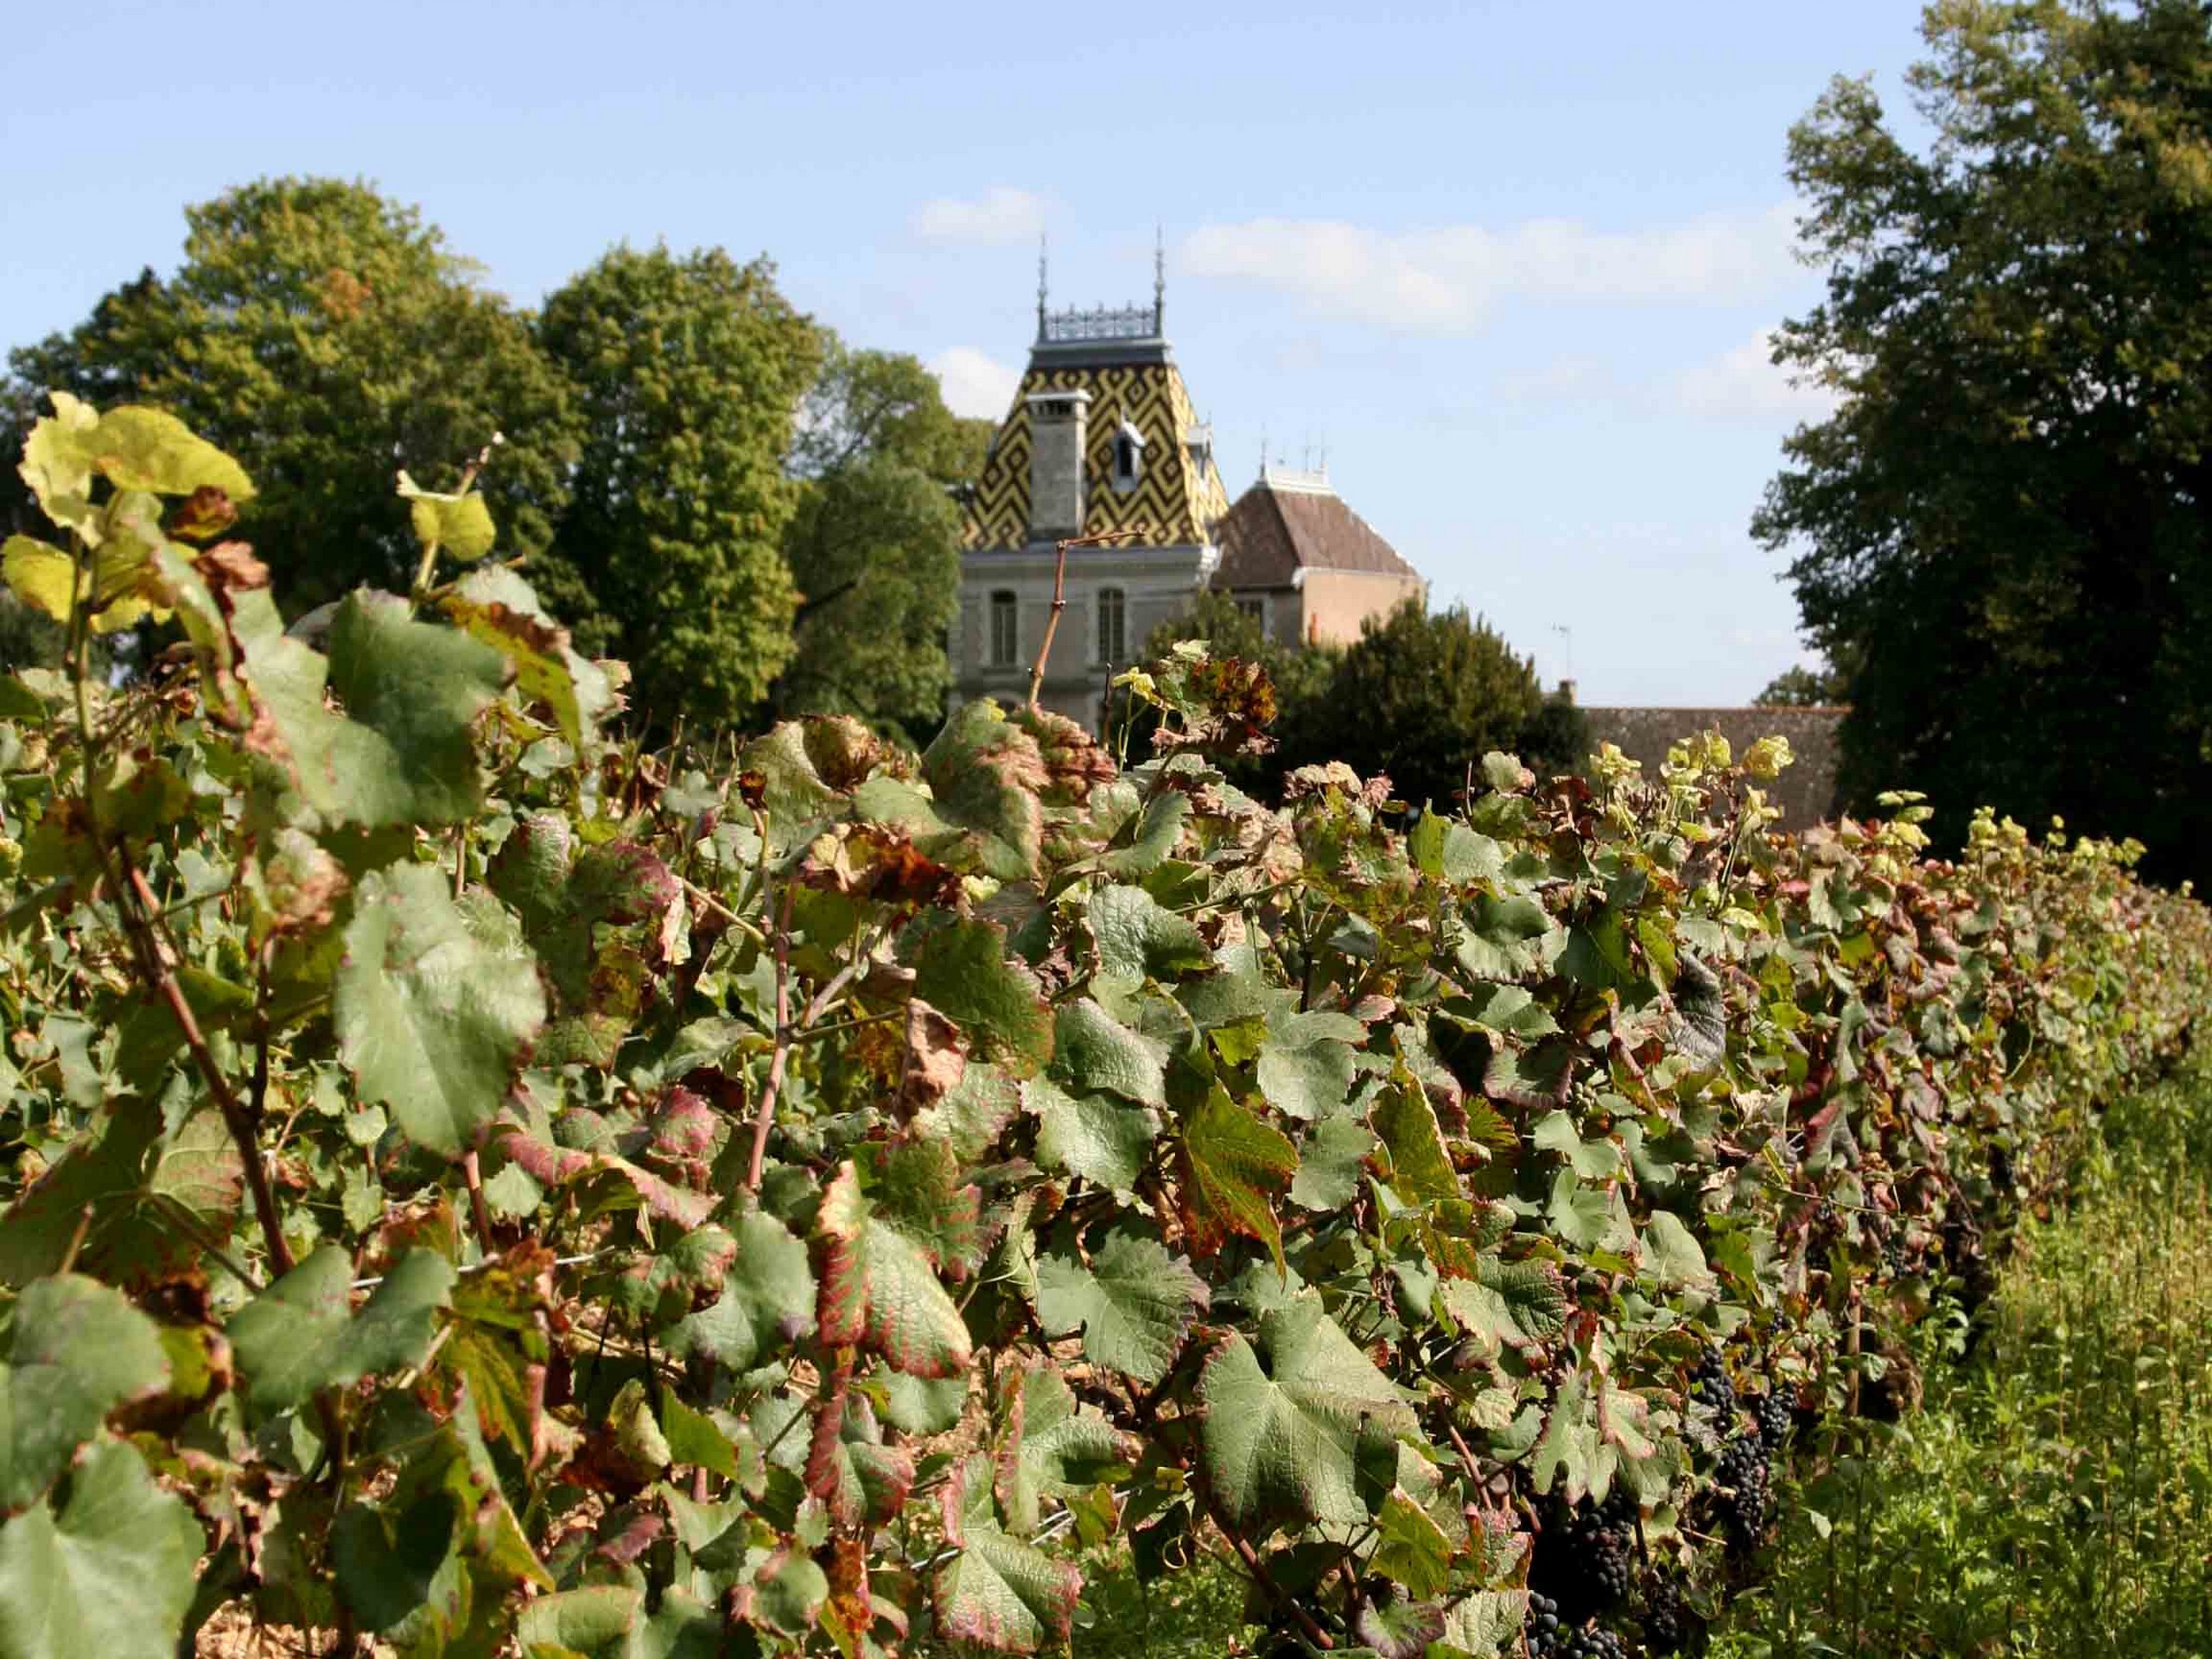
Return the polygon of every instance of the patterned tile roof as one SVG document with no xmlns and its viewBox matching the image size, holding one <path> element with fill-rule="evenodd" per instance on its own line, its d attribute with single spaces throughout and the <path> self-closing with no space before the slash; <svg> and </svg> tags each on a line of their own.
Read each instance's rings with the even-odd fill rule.
<svg viewBox="0 0 2212 1659">
<path fill-rule="evenodd" d="M 1237 500 L 1221 524 L 1219 537 L 1223 559 L 1212 582 L 1217 588 L 1287 588 L 1300 568 L 1382 574 L 1419 580 L 1419 574 L 1382 537 L 1332 490 L 1310 485 L 1285 486 L 1263 476 Z"/>
<path fill-rule="evenodd" d="M 1194 458 L 1192 440 L 1203 436 L 1180 373 L 1164 351 L 1128 353 L 1141 360 L 1053 362 L 1041 350 L 1031 363 L 970 498 L 963 533 L 969 549 L 1020 548 L 1029 540 L 1031 420 L 1028 397 L 1045 391 L 1081 390 L 1090 393 L 1086 441 L 1084 535 L 1134 531 L 1134 546 L 1198 545 L 1209 543 L 1230 505 L 1207 442 L 1199 444 Z M 1114 438 L 1125 421 L 1143 438 L 1143 460 L 1139 486 L 1128 494 L 1117 492 L 1110 483 Z"/>
</svg>

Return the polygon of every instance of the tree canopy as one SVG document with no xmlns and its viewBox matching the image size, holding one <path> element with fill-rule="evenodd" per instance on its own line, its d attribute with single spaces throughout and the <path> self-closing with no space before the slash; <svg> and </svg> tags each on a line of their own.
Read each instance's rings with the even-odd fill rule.
<svg viewBox="0 0 2212 1659">
<path fill-rule="evenodd" d="M 100 404 L 139 402 L 168 408 L 217 443 L 248 457 L 260 491 L 240 525 L 278 575 L 289 604 L 305 610 L 365 583 L 405 589 L 416 557 L 404 515 L 392 510 L 393 474 L 404 467 L 427 488 L 449 488 L 465 466 L 502 434 L 505 440 L 481 480 L 507 553 L 536 553 L 549 543 L 577 454 L 567 387 L 533 344 L 528 316 L 480 285 L 477 267 L 449 251 L 440 231 L 365 183 L 283 177 L 244 185 L 184 211 L 188 230 L 181 268 L 166 280 L 150 270 L 105 296 L 78 328 L 11 353 L 10 418 L 27 431 L 41 394 L 61 390 Z"/>
<path fill-rule="evenodd" d="M 851 348 L 827 340 L 823 370 L 799 414 L 789 467 L 800 483 L 797 508 L 784 539 L 784 555 L 799 593 L 794 653 L 770 698 L 778 714 L 850 713 L 920 742 L 936 729 L 950 683 L 944 638 L 958 604 L 960 518 L 957 493 L 979 470 L 991 423 L 956 417 L 944 407 L 936 377 L 912 356 Z"/>
<path fill-rule="evenodd" d="M 1803 247 L 1828 270 L 1826 301 L 1782 330 L 1777 360 L 1839 392 L 1836 412 L 1793 435 L 1754 527 L 1789 563 L 1806 628 L 1834 661 L 1848 664 L 1843 785 L 1855 803 L 1900 781 L 1934 791 L 1940 832 L 1954 842 L 1981 801 L 2022 819 L 2126 830 L 2151 843 L 2152 867 L 2168 876 L 2212 870 L 2212 598 L 2205 511 L 2212 489 L 2212 40 L 2194 0 L 2112 7 L 2081 0 L 1951 0 L 1927 14 L 1928 56 L 1910 75 L 1918 114 L 1934 138 L 1916 148 L 1864 80 L 1838 79 L 1790 138 L 1790 175 L 1804 198 Z"/>
<path fill-rule="evenodd" d="M 617 247 L 547 299 L 538 333 L 548 358 L 569 385 L 582 425 L 581 453 L 568 508 L 537 583 L 573 624 L 580 648 L 628 659 L 635 676 L 632 703 L 659 724 L 686 717 L 711 724 L 740 720 L 759 704 L 794 652 L 792 628 L 801 599 L 781 546 L 799 494 L 784 467 L 799 401 L 810 385 L 821 356 L 818 332 L 779 294 L 766 259 L 741 265 L 718 248 L 684 254 Z"/>
</svg>

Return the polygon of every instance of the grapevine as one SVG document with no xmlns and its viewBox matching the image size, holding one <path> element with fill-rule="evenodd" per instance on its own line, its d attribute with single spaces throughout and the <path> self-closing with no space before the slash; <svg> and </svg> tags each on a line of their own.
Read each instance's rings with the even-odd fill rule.
<svg viewBox="0 0 2212 1659">
<path fill-rule="evenodd" d="M 1853 1408 L 1839 1307 L 1859 1308 L 1859 1353 L 1888 1351 L 1948 1281 L 1983 1286 L 2011 1211 L 2102 1100 L 2172 1058 L 2212 987 L 2212 922 L 2198 902 L 2139 882 L 2131 845 L 2041 839 L 1986 814 L 1956 859 L 1930 856 L 1916 800 L 1790 838 L 1761 795 L 1787 751 L 1689 735 L 1654 778 L 1605 752 L 1586 777 L 1538 780 L 1508 755 L 1474 756 L 1463 810 L 1408 809 L 1345 764 L 1299 770 L 1275 802 L 1241 792 L 1222 765 L 1267 741 L 1265 675 L 1192 644 L 1122 683 L 1158 728 L 1158 753 L 1122 759 L 1049 712 L 969 703 L 918 754 L 835 717 L 652 751 L 631 734 L 621 666 L 585 658 L 512 563 L 474 487 L 394 500 L 422 549 L 410 593 L 349 594 L 314 627 L 288 628 L 251 530 L 250 477 L 167 415 L 61 399 L 30 435 L 22 472 L 51 524 L 5 543 L 10 590 L 68 631 L 70 669 L 0 676 L 0 976 L 12 1039 L 0 1078 L 0 1364 L 43 1414 L 0 1463 L 0 1605 L 53 1606 L 52 1652 L 157 1651 L 259 1623 L 407 1653 L 705 1649 L 881 1659 L 935 1645 L 1027 1655 L 1065 1643 L 1083 1592 L 1080 1550 L 1125 1543 L 1145 1575 L 1233 1563 L 1260 1623 L 1308 1651 L 1531 1650 L 1600 1659 L 1696 1636 L 1677 1588 L 1731 1582 L 1763 1536 L 1789 1414 Z M 135 679 L 93 671 L 100 636 L 143 629 L 157 647 Z M 1842 1217 L 1910 1217 L 1917 1250 L 1853 1249 Z"/>
</svg>

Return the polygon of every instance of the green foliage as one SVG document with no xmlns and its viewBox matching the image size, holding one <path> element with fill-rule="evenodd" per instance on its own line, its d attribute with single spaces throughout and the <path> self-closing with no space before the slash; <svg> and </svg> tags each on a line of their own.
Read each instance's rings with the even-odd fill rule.
<svg viewBox="0 0 2212 1659">
<path fill-rule="evenodd" d="M 2131 847 L 2044 841 L 1985 816 L 1959 862 L 1925 860 L 1921 806 L 1788 840 L 1758 792 L 1783 753 L 1690 740 L 1649 780 L 1618 758 L 1543 785 L 1507 753 L 1478 755 L 1465 811 L 1409 816 L 1344 764 L 1302 767 L 1272 807 L 1218 769 L 1263 741 L 1268 688 L 1254 667 L 1186 646 L 1144 681 L 1167 753 L 1125 770 L 1068 721 L 970 703 L 917 756 L 842 716 L 782 724 L 717 770 L 604 736 L 613 669 L 583 658 L 467 505 L 396 490 L 388 510 L 417 537 L 407 594 L 350 594 L 320 631 L 284 633 L 260 563 L 213 524 L 252 483 L 181 428 L 62 398 L 27 445 L 48 524 L 7 563 L 10 587 L 67 626 L 71 671 L 0 680 L 0 986 L 14 1033 L 0 1077 L 0 1656 L 172 1651 L 203 1616 L 370 1632 L 392 1650 L 804 1654 L 1054 1649 L 1077 1626 L 1084 1560 L 1123 1548 L 1147 1603 L 1196 1560 L 1235 1559 L 1263 1637 L 1382 1654 L 1495 1655 L 1516 1641 L 1550 1543 L 1527 1520 L 1585 1497 L 1631 1506 L 1638 1537 L 1706 1611 L 1741 1573 L 1719 1455 L 1749 1432 L 1712 1404 L 1701 1355 L 1840 1414 L 1974 1257 L 1962 1243 L 2063 1185 L 2090 1113 L 2171 1053 L 2212 988 L 2212 917 L 2134 879 Z M 187 642 L 161 677 L 109 684 L 86 669 L 103 623 L 168 613 Z M 763 277 L 618 255 L 597 299 L 722 280 L 773 314 Z"/>
<path fill-rule="evenodd" d="M 587 655 L 623 657 L 635 678 L 634 706 L 662 728 L 679 718 L 712 725 L 750 713 L 791 659 L 800 594 L 782 550 L 798 490 L 783 469 L 799 400 L 812 381 L 821 349 L 817 330 L 779 295 L 766 260 L 741 266 L 718 249 L 678 257 L 662 246 L 643 251 L 619 247 L 548 297 L 537 332 L 548 361 L 569 385 L 582 440 L 569 501 L 548 556 L 531 575 Z"/>
<path fill-rule="evenodd" d="M 475 269 L 413 211 L 357 182 L 287 178 L 259 181 L 187 209 L 184 261 L 168 280 L 148 272 L 102 298 L 85 324 L 11 355 L 19 405 L 28 391 L 66 391 L 97 403 L 156 404 L 247 462 L 262 490 L 242 524 L 277 574 L 286 603 L 304 610 L 342 596 L 359 583 L 404 591 L 416 563 L 414 539 L 391 505 L 394 458 L 435 489 L 448 486 L 464 461 L 506 435 L 484 485 L 511 553 L 542 552 L 566 499 L 566 475 L 578 457 L 567 391 L 532 341 L 528 318 L 480 286 Z"/>
<path fill-rule="evenodd" d="M 1816 670 L 1796 664 L 1775 677 L 1753 700 L 1756 706 L 1783 708 L 1833 706 L 1847 702 L 1847 680 L 1840 671 L 1829 666 Z"/>
<path fill-rule="evenodd" d="M 777 715 L 852 714 L 884 730 L 924 741 L 939 721 L 950 682 L 944 637 L 958 605 L 960 524 L 957 494 L 979 471 L 991 423 L 956 418 L 944 410 L 937 378 L 912 356 L 850 349 L 830 339 L 823 371 L 800 414 L 791 465 L 801 482 L 798 505 L 783 540 L 785 555 L 800 594 L 794 653 L 770 699 Z"/>
<path fill-rule="evenodd" d="M 2037 823 L 2054 815 L 2094 832 L 2139 836 L 2165 876 L 2212 874 L 2212 672 L 2208 672 L 2212 565 L 2200 480 L 2212 417 L 2212 302 L 2197 277 L 2212 247 L 2212 136 L 2201 90 L 2212 61 L 2201 7 L 2186 0 L 2114 7 L 2079 0 L 1992 1 L 1929 9 L 1926 60 L 1912 70 L 1913 113 L 1901 128 L 1864 80 L 1838 80 L 1791 137 L 1790 174 L 1804 199 L 1803 252 L 1828 269 L 1827 301 L 1780 331 L 1777 360 L 1839 394 L 1836 412 L 1795 434 L 1754 528 L 1772 548 L 1787 549 L 1805 627 L 1832 660 L 1850 664 L 1842 786 L 1858 810 L 1901 773 L 1927 783 L 1939 808 L 1938 838 L 1956 845 L 1978 801 Z"/>
<path fill-rule="evenodd" d="M 2212 1587 L 2204 1529 L 2212 1491 L 2212 1422 L 2199 1382 L 2212 1356 L 2212 1205 L 2203 1174 L 2212 1143 L 2212 1079 L 2200 1051 L 2171 1081 L 2118 1103 L 2103 1120 L 2078 1183 L 2086 1202 L 2070 1211 L 2026 1220 L 1969 1353 L 1958 1325 L 1938 1323 L 1890 1363 L 1927 1382 L 1924 1408 L 1899 1426 L 1869 1425 L 1809 1458 L 1798 1519 L 1784 1536 L 1771 1581 L 1735 1608 L 1717 1652 L 1727 1659 L 1771 1659 L 1834 1651 L 2051 1656 L 2091 1651 L 2139 1659 L 2202 1649 Z"/>
</svg>

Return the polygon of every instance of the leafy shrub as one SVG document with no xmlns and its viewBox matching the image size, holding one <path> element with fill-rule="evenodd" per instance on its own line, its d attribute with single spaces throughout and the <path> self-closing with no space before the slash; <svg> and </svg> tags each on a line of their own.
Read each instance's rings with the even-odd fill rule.
<svg viewBox="0 0 2212 1659">
<path fill-rule="evenodd" d="M 0 1224 L 9 1409 L 0 1426 L 0 1654 L 160 1651 L 218 1612 L 442 1652 L 516 1640 L 527 1653 L 1045 1650 L 1069 1635 L 1085 1554 L 1120 1539 L 1145 1580 L 1227 1559 L 1269 1638 L 1385 1656 L 1490 1654 L 1519 1639 L 1537 1516 L 1600 1510 L 1638 1554 L 1630 1597 L 1573 1593 L 1602 1623 L 1552 1644 L 1608 1650 L 1653 1591 L 1674 1618 L 1707 1617 L 1756 1539 L 1715 1473 L 1777 1390 L 1802 1415 L 1864 1403 L 1939 1281 L 1967 1273 L 2012 1192 L 2059 1174 L 2088 1110 L 2179 1043 L 2212 976 L 2205 912 L 2133 880 L 2131 848 L 2044 842 L 1985 817 L 1961 862 L 1926 861 L 1915 805 L 1796 841 L 1774 836 L 1758 785 L 1786 755 L 1697 741 L 1649 781 L 1617 757 L 1548 785 L 1496 753 L 1465 815 L 1394 817 L 1386 789 L 1337 765 L 1294 772 L 1278 810 L 1229 785 L 1214 758 L 1249 747 L 1267 688 L 1237 666 L 1184 658 L 1153 680 L 1163 755 L 1124 771 L 1066 721 L 972 703 L 916 757 L 836 718 L 778 727 L 715 772 L 601 738 L 621 673 L 582 658 L 493 545 L 480 497 L 409 493 L 422 570 L 409 596 L 354 592 L 315 645 L 282 629 L 258 561 L 220 536 L 245 475 L 166 416 L 65 401 L 31 435 L 23 471 L 65 541 L 10 539 L 8 584 L 68 628 L 73 669 L 3 681 L 11 1201 Z M 101 630 L 167 615 L 183 634 L 160 672 L 111 690 L 80 667 Z"/>
</svg>

